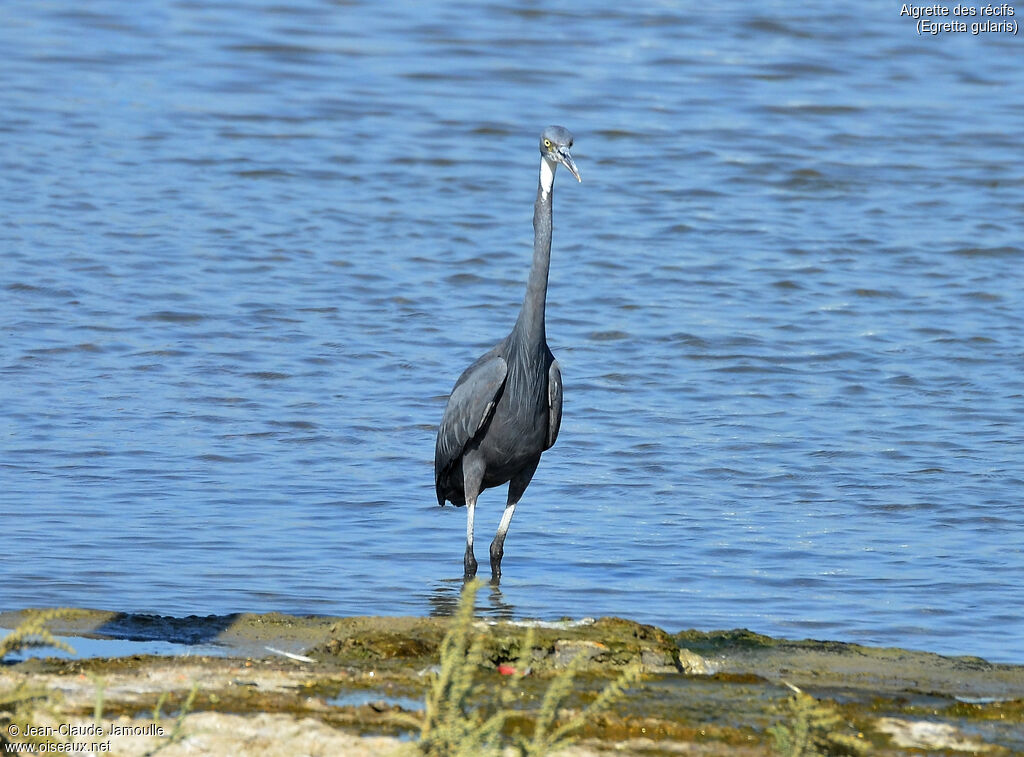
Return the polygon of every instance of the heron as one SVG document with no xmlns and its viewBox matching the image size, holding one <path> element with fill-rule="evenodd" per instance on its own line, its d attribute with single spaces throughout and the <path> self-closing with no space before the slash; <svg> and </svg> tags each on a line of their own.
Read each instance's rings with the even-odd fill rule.
<svg viewBox="0 0 1024 757">
<path fill-rule="evenodd" d="M 545 312 L 551 249 L 553 186 L 557 166 L 562 165 L 580 182 L 580 174 L 570 153 L 574 136 L 562 126 L 549 126 L 541 133 L 539 181 L 533 216 L 534 236 L 533 258 L 525 295 L 516 323 L 507 336 L 468 367 L 457 380 L 450 394 L 438 432 L 435 450 L 435 486 L 439 506 L 448 501 L 467 510 L 466 543 L 463 568 L 466 580 L 476 575 L 477 565 L 473 549 L 475 509 L 481 491 L 508 483 L 507 502 L 489 552 L 493 582 L 500 579 L 504 543 L 515 509 L 534 475 L 542 453 L 556 442 L 562 415 L 562 382 L 559 367 L 546 341 Z"/>
</svg>

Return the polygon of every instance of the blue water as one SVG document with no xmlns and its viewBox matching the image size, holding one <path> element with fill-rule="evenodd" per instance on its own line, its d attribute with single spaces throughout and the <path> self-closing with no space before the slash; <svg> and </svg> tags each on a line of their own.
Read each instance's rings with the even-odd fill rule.
<svg viewBox="0 0 1024 757">
<path fill-rule="evenodd" d="M 565 379 L 565 411 L 559 443 L 546 454 L 511 526 L 500 590 L 481 593 L 481 613 L 519 617 L 624 615 L 675 630 L 745 627 L 772 635 L 836 639 L 1024 662 L 1024 372 L 1024 164 L 1020 144 L 1024 113 L 1024 38 L 1004 33 L 921 36 L 893 3 L 642 3 L 601 9 L 572 3 L 180 2 L 6 0 L 0 15 L 0 395 L 0 515 L 3 525 L 0 609 L 59 604 L 178 615 L 274 610 L 318 614 L 426 614 L 451 608 L 463 566 L 464 510 L 436 507 L 432 477 L 434 433 L 454 378 L 514 322 L 529 263 L 540 128 L 554 122 L 572 129 L 582 185 L 558 178 L 547 334 Z M 498 489 L 484 493 L 476 521 L 481 559 L 505 500 Z"/>
</svg>

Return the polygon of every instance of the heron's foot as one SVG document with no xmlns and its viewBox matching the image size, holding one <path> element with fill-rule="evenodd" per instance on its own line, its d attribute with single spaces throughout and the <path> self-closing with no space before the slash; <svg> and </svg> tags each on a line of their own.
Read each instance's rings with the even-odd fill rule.
<svg viewBox="0 0 1024 757">
<path fill-rule="evenodd" d="M 503 555 L 503 546 L 492 543 L 490 550 L 490 560 L 492 576 L 492 582 L 497 582 L 501 576 L 501 563 Z"/>
<path fill-rule="evenodd" d="M 467 547 L 464 559 L 464 578 L 470 579 L 476 576 L 478 565 L 474 555 L 472 549 Z"/>
</svg>

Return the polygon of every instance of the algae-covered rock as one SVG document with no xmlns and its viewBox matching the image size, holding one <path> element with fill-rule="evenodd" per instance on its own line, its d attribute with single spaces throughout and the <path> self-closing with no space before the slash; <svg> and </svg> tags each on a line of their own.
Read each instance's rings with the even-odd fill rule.
<svg viewBox="0 0 1024 757">
<path fill-rule="evenodd" d="M 671 636 L 659 628 L 617 618 L 604 618 L 586 623 L 478 622 L 474 627 L 481 637 L 485 659 L 494 667 L 522 658 L 522 646 L 532 633 L 532 647 L 528 656 L 532 667 L 538 670 L 563 668 L 579 657 L 577 664 L 583 670 L 597 671 L 640 662 L 648 672 L 675 672 L 680 670 L 676 646 Z M 359 665 L 366 662 L 413 661 L 420 663 L 438 656 L 441 642 L 450 624 L 448 618 L 353 618 L 338 620 L 330 629 L 329 638 L 308 652 L 311 657 L 340 664 Z"/>
<path fill-rule="evenodd" d="M 658 628 L 618 618 L 601 618 L 591 623 L 567 624 L 527 624 L 499 623 L 494 626 L 499 647 L 516 651 L 500 661 L 517 659 L 519 643 L 509 643 L 508 638 L 524 639 L 528 629 L 533 635 L 532 661 L 535 668 L 542 669 L 564 668 L 578 658 L 577 665 L 583 670 L 597 671 L 620 668 L 636 662 L 641 663 L 647 672 L 677 672 L 679 668 L 675 644 L 670 635 Z"/>
<path fill-rule="evenodd" d="M 437 646 L 422 639 L 409 637 L 395 633 L 381 632 L 379 633 L 364 633 L 342 639 L 332 639 L 324 645 L 324 650 L 332 655 L 342 657 L 353 656 L 363 659 L 377 659 L 381 660 L 419 658 L 437 653 Z"/>
<path fill-rule="evenodd" d="M 752 650 L 773 648 L 784 641 L 750 631 L 746 629 L 736 629 L 724 631 L 704 632 L 691 629 L 676 633 L 672 638 L 679 645 L 700 653 L 707 653 L 725 649 L 733 651 L 741 649 Z"/>
<path fill-rule="evenodd" d="M 712 675 L 715 671 L 715 666 L 710 661 L 686 648 L 680 648 L 678 651 L 678 659 L 681 671 L 689 675 Z"/>
<path fill-rule="evenodd" d="M 357 664 L 367 662 L 424 660 L 437 657 L 447 625 L 445 620 L 433 618 L 378 618 L 358 617 L 337 620 L 329 629 L 329 637 L 308 653 L 312 657 L 344 664 Z"/>
<path fill-rule="evenodd" d="M 625 665 L 639 660 L 647 673 L 614 707 L 585 724 L 580 734 L 591 742 L 577 754 L 689 754 L 769 757 L 775 753 L 767 730 L 779 724 L 797 727 L 779 708 L 795 684 L 833 709 L 882 756 L 899 757 L 928 753 L 1024 754 L 1024 667 L 918 652 L 825 641 L 773 639 L 746 630 L 669 634 L 658 628 L 618 618 L 572 621 L 475 621 L 471 633 L 484 644 L 484 669 L 474 671 L 488 694 L 512 688 L 523 715 L 515 722 L 527 729 L 546 689 L 574 659 L 579 669 L 560 717 L 568 718 L 589 705 Z M 91 723 L 99 702 L 105 716 L 141 722 L 160 710 L 168 731 L 191 701 L 181 741 L 171 744 L 114 740 L 112 752 L 135 757 L 158 750 L 168 757 L 198 753 L 214 723 L 245 736 L 244 744 L 218 745 L 219 750 L 269 755 L 294 753 L 296 728 L 314 735 L 327 754 L 358 754 L 359 744 L 337 746 L 327 741 L 337 729 L 409 737 L 409 712 L 415 712 L 440 656 L 440 644 L 452 622 L 449 618 L 339 618 L 243 615 L 176 619 L 77 610 L 60 622 L 79 634 L 136 638 L 166 633 L 174 638 L 208 638 L 234 652 L 231 657 L 130 655 L 109 659 L 33 659 L 0 666 L 0 698 L 29 684 L 42 698 L 35 699 L 40 719 L 56 707 L 64 717 Z M 507 663 L 525 660 L 533 675 L 509 676 Z M 270 646 L 303 652 L 302 659 L 266 654 Z M 262 722 L 260 712 L 272 716 L 258 735 L 245 729 Z M 391 744 L 384 741 L 365 745 L 373 755 Z M 266 743 L 253 739 L 265 731 Z"/>
<path fill-rule="evenodd" d="M 560 639 L 555 642 L 551 662 L 557 667 L 566 666 L 579 657 L 590 662 L 596 662 L 607 661 L 610 655 L 610 650 L 606 645 L 598 641 L 586 640 Z"/>
</svg>

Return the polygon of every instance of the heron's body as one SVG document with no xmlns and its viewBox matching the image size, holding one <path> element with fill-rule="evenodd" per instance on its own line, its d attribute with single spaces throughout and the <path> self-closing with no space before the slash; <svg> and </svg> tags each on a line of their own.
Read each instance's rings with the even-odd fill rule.
<svg viewBox="0 0 1024 757">
<path fill-rule="evenodd" d="M 551 243 L 554 169 L 561 162 L 579 179 L 579 175 L 568 151 L 573 137 L 562 127 L 547 127 L 541 137 L 541 170 L 534 216 L 535 235 L 533 261 L 522 308 L 512 333 L 463 371 L 451 393 L 439 428 L 435 452 L 435 485 L 439 505 L 448 500 L 458 506 L 467 506 L 467 544 L 464 563 L 466 576 L 475 575 L 477 565 L 473 552 L 473 526 L 477 496 L 485 489 L 510 483 L 506 507 L 490 551 L 492 574 L 499 578 L 504 539 L 516 506 L 534 474 L 542 452 L 554 445 L 561 421 L 562 389 L 559 367 L 545 340 L 545 307 Z"/>
<path fill-rule="evenodd" d="M 510 335 L 469 367 L 456 384 L 453 395 L 466 383 L 479 392 L 476 403 L 484 405 L 477 416 L 483 424 L 460 450 L 448 448 L 440 437 L 438 462 L 448 462 L 436 471 L 435 481 L 439 504 L 447 500 L 458 506 L 466 505 L 465 464 L 466 456 L 478 456 L 484 465 L 480 490 L 502 485 L 529 466 L 535 466 L 542 452 L 552 446 L 560 419 L 560 406 L 552 409 L 550 396 L 554 382 L 549 374 L 553 366 L 557 373 L 557 364 L 546 344 L 542 354 L 534 352 Z"/>
</svg>

